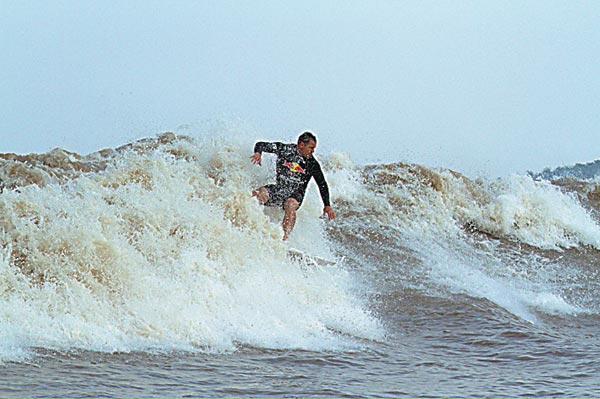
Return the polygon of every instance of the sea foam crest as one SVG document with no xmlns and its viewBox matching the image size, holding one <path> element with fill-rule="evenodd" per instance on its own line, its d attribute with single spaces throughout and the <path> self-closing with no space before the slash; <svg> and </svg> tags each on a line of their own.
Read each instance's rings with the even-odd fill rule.
<svg viewBox="0 0 600 399">
<path fill-rule="evenodd" d="M 343 197 L 347 215 L 353 222 L 342 222 L 347 232 L 354 236 L 355 245 L 360 246 L 362 240 L 377 240 L 369 248 L 382 248 L 381 254 L 373 254 L 369 259 L 374 262 L 381 262 L 402 276 L 401 281 L 411 281 L 419 289 L 431 290 L 435 295 L 448 291 L 486 299 L 520 318 L 533 322 L 538 320 L 538 312 L 549 314 L 575 314 L 593 312 L 593 308 L 574 297 L 562 282 L 571 281 L 582 273 L 577 268 L 556 264 L 535 248 L 560 250 L 580 246 L 599 248 L 600 229 L 592 214 L 575 195 L 548 183 L 535 181 L 528 177 L 514 176 L 493 181 L 469 179 L 455 172 L 399 163 L 395 164 L 369 166 L 362 169 L 363 187 L 356 185 Z M 515 243 L 526 243 L 532 246 L 524 251 Z M 351 209 L 359 209 L 359 218 Z"/>
<path fill-rule="evenodd" d="M 600 250 L 600 226 L 590 211 L 586 209 L 575 195 L 547 182 L 534 180 L 526 176 L 513 176 L 492 181 L 472 180 L 453 171 L 431 169 L 420 165 L 392 164 L 366 167 L 363 171 L 368 189 L 385 201 L 374 200 L 373 212 L 382 212 L 382 220 L 394 220 L 408 231 L 418 231 L 420 235 L 457 235 L 463 227 L 474 228 L 497 237 L 505 237 L 545 249 L 571 248 L 580 245 L 588 245 Z"/>
<path fill-rule="evenodd" d="M 20 360 L 33 347 L 62 350 L 77 349 L 115 351 L 179 349 L 200 350 L 233 350 L 240 345 L 274 348 L 339 349 L 358 345 L 349 336 L 379 340 L 383 333 L 379 323 L 371 314 L 355 278 L 341 267 L 307 268 L 288 260 L 286 246 L 281 241 L 280 217 L 274 222 L 249 194 L 250 188 L 263 181 L 269 172 L 250 164 L 247 153 L 252 143 L 221 143 L 160 136 L 156 139 L 95 155 L 93 162 L 103 163 L 98 170 L 83 171 L 72 178 L 22 186 L 14 190 L 5 190 L 0 197 L 0 210 L 4 216 L 0 224 L 2 249 L 0 288 L 0 361 Z M 319 229 L 319 219 L 314 217 L 313 225 L 298 226 L 297 234 L 304 236 L 302 228 Z"/>
<path fill-rule="evenodd" d="M 490 186 L 490 193 L 491 201 L 480 208 L 481 216 L 476 222 L 485 229 L 496 234 L 510 236 L 528 244 L 547 249 L 569 248 L 581 245 L 588 245 L 600 250 L 600 227 L 589 211 L 585 209 L 574 194 L 562 191 L 557 187 L 543 181 L 535 181 L 528 177 L 522 176 L 512 176 Z"/>
</svg>

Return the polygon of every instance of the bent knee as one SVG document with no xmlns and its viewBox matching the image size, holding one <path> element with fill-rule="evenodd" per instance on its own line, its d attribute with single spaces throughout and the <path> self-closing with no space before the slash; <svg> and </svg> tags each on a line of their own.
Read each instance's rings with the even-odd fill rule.
<svg viewBox="0 0 600 399">
<path fill-rule="evenodd" d="M 288 210 L 292 210 L 294 211 L 298 209 L 299 207 L 299 203 L 296 199 L 292 198 L 288 198 L 284 203 L 284 209 Z"/>
<path fill-rule="evenodd" d="M 270 197 L 269 193 L 267 189 L 263 187 L 262 187 L 255 191 L 256 194 L 255 194 L 261 204 L 265 204 L 269 199 Z"/>
</svg>

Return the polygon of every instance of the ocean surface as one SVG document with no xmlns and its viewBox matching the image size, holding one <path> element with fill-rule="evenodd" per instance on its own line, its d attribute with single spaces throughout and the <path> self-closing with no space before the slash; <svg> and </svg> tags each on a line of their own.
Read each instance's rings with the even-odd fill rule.
<svg viewBox="0 0 600 399">
<path fill-rule="evenodd" d="M 495 179 L 471 179 L 454 171 L 404 163 L 355 165 L 347 153 L 316 154 L 326 173 L 337 218 L 330 222 L 320 218 L 322 207 L 316 186 L 311 183 L 290 242 L 281 242 L 281 210 L 258 206 L 250 190 L 274 180 L 274 160 L 267 155 L 262 167 L 252 165 L 249 158 L 254 138 L 193 138 L 167 133 L 85 156 L 58 149 L 45 154 L 0 154 L 0 397 L 301 397 L 449 397 L 600 397 L 600 347 L 600 181 L 569 179 L 546 181 L 518 175 Z M 336 262 L 332 265 L 317 265 L 288 257 L 289 247 Z"/>
</svg>

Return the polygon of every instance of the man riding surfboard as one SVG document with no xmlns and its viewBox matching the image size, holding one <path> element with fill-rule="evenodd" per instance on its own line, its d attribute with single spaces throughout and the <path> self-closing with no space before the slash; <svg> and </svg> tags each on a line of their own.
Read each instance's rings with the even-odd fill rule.
<svg viewBox="0 0 600 399">
<path fill-rule="evenodd" d="M 319 188 L 320 194 L 324 205 L 323 212 L 330 220 L 335 218 L 335 214 L 330 204 L 328 186 L 319 163 L 313 156 L 317 142 L 316 136 L 309 132 L 304 132 L 298 137 L 297 144 L 286 144 L 279 142 L 257 142 L 254 147 L 254 154 L 250 157 L 253 163 L 260 166 L 262 162 L 262 153 L 264 152 L 276 154 L 276 184 L 267 185 L 254 190 L 252 194 L 257 197 L 260 204 L 268 206 L 282 206 L 284 210 L 284 216 L 282 224 L 283 230 L 283 240 L 287 240 L 294 227 L 296 219 L 296 212 L 301 205 L 310 179 L 314 178 Z"/>
</svg>

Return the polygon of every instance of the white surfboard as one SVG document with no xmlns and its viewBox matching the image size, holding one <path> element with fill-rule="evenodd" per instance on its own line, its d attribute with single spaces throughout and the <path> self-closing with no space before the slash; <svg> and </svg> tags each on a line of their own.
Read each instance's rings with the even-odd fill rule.
<svg viewBox="0 0 600 399">
<path fill-rule="evenodd" d="M 298 249 L 294 248 L 288 248 L 288 257 L 292 260 L 306 263 L 310 265 L 319 266 L 329 266 L 336 265 L 338 262 L 317 256 L 312 255 Z"/>
</svg>

